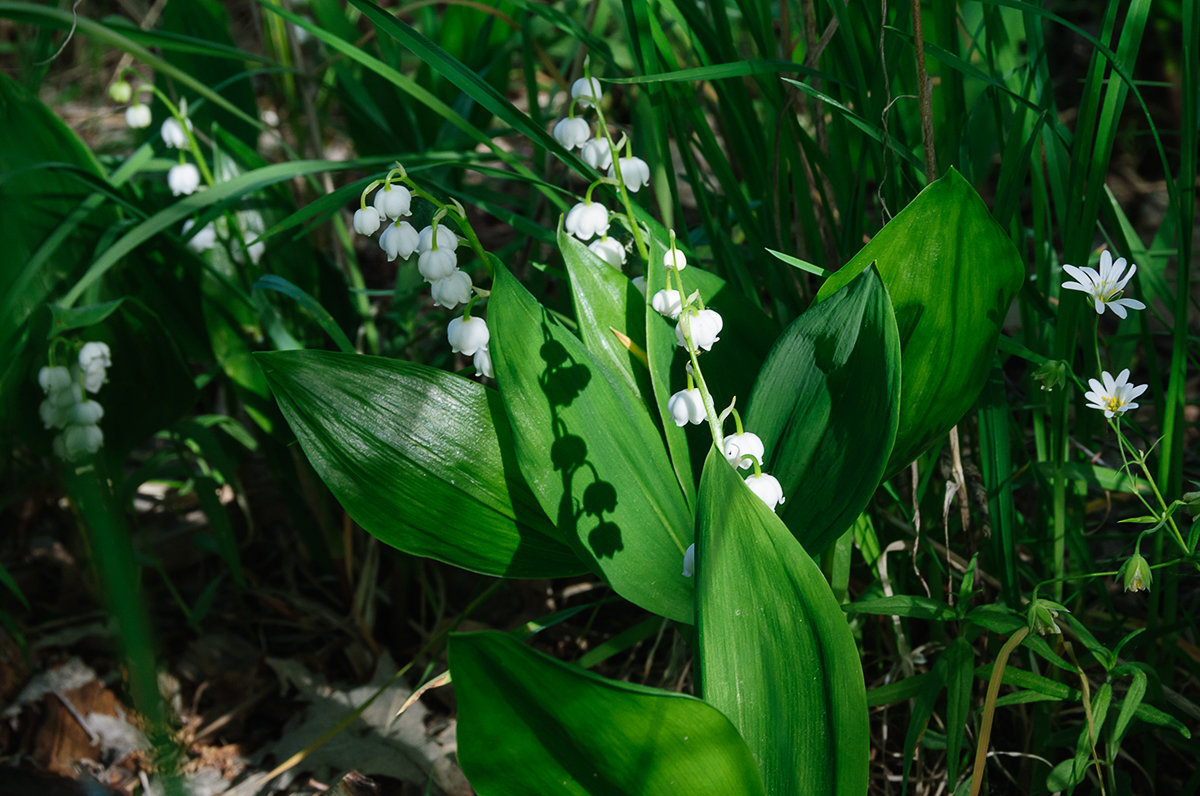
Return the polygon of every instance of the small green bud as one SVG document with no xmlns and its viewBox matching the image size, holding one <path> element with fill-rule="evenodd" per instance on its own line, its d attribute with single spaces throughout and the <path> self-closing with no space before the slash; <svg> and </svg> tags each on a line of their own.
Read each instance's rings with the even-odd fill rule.
<svg viewBox="0 0 1200 796">
<path fill-rule="evenodd" d="M 1139 591 L 1148 590 L 1153 580 L 1152 571 L 1148 562 L 1140 553 L 1135 552 L 1119 570 L 1118 577 L 1122 579 L 1125 591 Z"/>
<path fill-rule="evenodd" d="M 109 85 L 109 93 L 114 102 L 122 104 L 127 103 L 132 99 L 132 88 L 129 83 L 124 80 L 119 80 Z"/>
<path fill-rule="evenodd" d="M 1045 391 L 1051 391 L 1064 384 L 1066 377 L 1066 364 L 1060 360 L 1054 360 L 1043 363 L 1033 374 L 1033 378 L 1041 384 L 1041 389 Z"/>
<path fill-rule="evenodd" d="M 1200 516 L 1200 491 L 1191 491 L 1183 494 L 1181 499 L 1186 505 L 1188 512 L 1194 516 Z M 1193 482 L 1194 485 L 1200 487 L 1200 482 Z"/>
<path fill-rule="evenodd" d="M 1052 601 L 1041 599 L 1035 599 L 1029 606 L 1027 617 L 1028 625 L 1031 631 L 1040 635 L 1055 634 L 1061 635 L 1061 630 L 1055 621 L 1060 611 L 1066 611 L 1065 606 Z"/>
</svg>

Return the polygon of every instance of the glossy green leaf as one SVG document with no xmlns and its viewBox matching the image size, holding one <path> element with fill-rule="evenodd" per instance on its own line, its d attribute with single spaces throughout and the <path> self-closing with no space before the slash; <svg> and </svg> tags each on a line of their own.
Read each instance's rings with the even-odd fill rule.
<svg viewBox="0 0 1200 796">
<path fill-rule="evenodd" d="M 915 618 L 943 622 L 953 620 L 956 614 L 953 608 L 939 600 L 922 596 L 897 595 L 890 597 L 885 597 L 862 600 L 844 606 L 844 610 L 850 614 L 861 614 Z"/>
<path fill-rule="evenodd" d="M 643 296 L 626 276 L 608 265 L 578 240 L 560 227 L 558 234 L 558 245 L 570 278 L 573 302 L 581 337 L 588 349 L 608 370 L 621 378 L 633 393 L 644 399 L 651 392 L 648 366 L 620 342 L 613 330 L 626 335 L 644 352 L 645 346 L 645 301 Z"/>
<path fill-rule="evenodd" d="M 701 483 L 696 561 L 699 682 L 704 699 L 730 717 L 755 755 L 769 794 L 866 794 L 869 750 L 866 694 L 861 665 L 852 632 L 820 570 L 778 517 L 742 483 L 742 479 L 715 450 L 706 461 Z"/>
<path fill-rule="evenodd" d="M 511 458 L 512 440 L 497 394 L 476 383 L 430 367 L 383 358 L 316 351 L 289 351 L 263 354 L 257 357 L 279 404 L 310 462 L 350 516 L 369 533 L 398 549 L 487 574 L 514 577 L 560 577 L 587 569 L 557 536 L 523 484 Z"/>
<path fill-rule="evenodd" d="M 594 570 L 601 573 L 619 594 L 646 609 L 678 621 L 692 621 L 692 586 L 681 574 L 683 554 L 693 537 L 692 515 L 677 484 L 658 429 L 643 404 L 622 379 L 603 366 L 578 339 L 561 327 L 514 277 L 498 264 L 487 317 L 491 333 L 490 350 L 505 409 L 512 423 L 520 469 L 546 513 Z"/>
<path fill-rule="evenodd" d="M 706 703 L 684 695 L 604 678 L 538 653 L 505 633 L 454 634 L 450 641 L 449 661 L 459 708 L 458 743 L 460 761 L 472 785 L 481 796 L 545 796 L 603 794 L 608 796 L 700 794 L 750 796 L 765 792 L 748 748 L 726 716 Z"/>
<path fill-rule="evenodd" d="M 783 520 L 812 555 L 820 552 L 852 524 L 873 494 L 884 471 L 896 436 L 900 406 L 900 347 L 889 297 L 874 269 L 870 269 L 832 297 L 810 308 L 792 323 L 777 340 L 759 374 L 745 417 L 746 428 L 760 436 L 766 449 L 764 467 L 779 480 L 788 499 L 779 510 Z"/>
<path fill-rule="evenodd" d="M 969 410 L 986 381 L 1004 317 L 1023 280 L 1024 268 L 1020 255 L 1002 228 L 993 220 L 976 192 L 953 168 L 944 177 L 928 186 L 819 290 L 818 300 L 828 299 L 874 261 L 893 304 L 902 352 L 902 378 L 899 429 L 887 472 L 896 472 L 955 425 Z"/>
</svg>

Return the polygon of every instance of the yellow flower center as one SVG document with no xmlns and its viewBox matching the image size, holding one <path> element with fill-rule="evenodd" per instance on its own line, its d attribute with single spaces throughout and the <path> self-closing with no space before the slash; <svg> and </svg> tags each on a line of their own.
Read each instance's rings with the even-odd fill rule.
<svg viewBox="0 0 1200 796">
<path fill-rule="evenodd" d="M 1119 397 L 1111 396 L 1104 399 L 1104 405 L 1107 410 L 1116 413 L 1121 412 L 1124 405 L 1124 402 Z"/>
</svg>

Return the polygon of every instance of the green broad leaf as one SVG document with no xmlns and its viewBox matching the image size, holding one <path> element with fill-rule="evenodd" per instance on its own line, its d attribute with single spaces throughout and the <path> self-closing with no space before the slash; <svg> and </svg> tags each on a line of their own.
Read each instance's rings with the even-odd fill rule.
<svg viewBox="0 0 1200 796">
<path fill-rule="evenodd" d="M 422 365 L 376 357 L 317 351 L 286 351 L 256 356 L 283 412 L 311 464 L 350 516 L 368 532 L 397 549 L 489 575 L 515 577 L 558 577 L 581 573 L 587 569 L 557 536 L 521 480 L 511 456 L 512 441 L 497 393 L 458 376 Z"/>
<path fill-rule="evenodd" d="M 481 796 L 517 796 L 538 795 L 672 796 L 690 794 L 754 796 L 765 793 L 749 749 L 729 720 L 712 706 L 689 696 L 604 678 L 535 651 L 505 633 L 452 634 L 449 646 L 449 662 L 459 709 L 459 757 L 470 783 Z"/>
<path fill-rule="evenodd" d="M 902 377 L 899 430 L 886 472 L 894 474 L 950 429 L 967 413 L 985 384 L 1005 314 L 1023 280 L 1024 268 L 1020 255 L 1002 228 L 993 220 L 976 192 L 954 169 L 927 187 L 848 262 L 822 285 L 817 301 L 828 299 L 874 261 L 893 304 L 902 352 Z"/>
<path fill-rule="evenodd" d="M 564 329 L 505 268 L 497 263 L 488 314 L 491 352 L 496 378 L 515 435 L 517 463 L 545 512 L 594 571 L 601 573 L 618 593 L 647 610 L 678 621 L 692 622 L 692 583 L 681 575 L 683 556 L 693 537 L 692 515 L 672 471 L 659 431 L 643 404 L 621 378 L 602 365 L 577 338 Z"/>
<path fill-rule="evenodd" d="M 754 753 L 768 794 L 866 794 L 869 751 L 867 702 L 862 669 L 852 631 L 818 567 L 784 525 L 747 486 L 720 453 L 712 449 L 705 464 L 699 495 L 696 571 L 699 682 L 704 699 L 730 717 Z"/>
<path fill-rule="evenodd" d="M 889 296 L 873 267 L 827 300 L 815 305 L 795 320 L 777 340 L 758 376 L 745 417 L 746 429 L 760 436 L 766 450 L 764 468 L 779 480 L 787 499 L 780 510 L 783 520 L 810 553 L 817 555 L 853 523 L 874 493 L 887 464 L 897 432 L 901 403 L 900 346 Z"/>
<path fill-rule="evenodd" d="M 74 308 L 63 308 L 53 304 L 48 305 L 51 315 L 51 321 L 48 336 L 52 338 L 73 330 L 88 327 L 103 321 L 120 306 L 124 299 L 120 298 L 98 304 Z"/>
<path fill-rule="evenodd" d="M 558 243 L 570 279 L 575 315 L 583 342 L 596 359 L 621 379 L 632 392 L 643 400 L 651 394 L 648 365 L 619 340 L 615 332 L 627 335 L 645 356 L 645 299 L 625 275 L 611 267 L 572 235 L 559 228 Z"/>
</svg>

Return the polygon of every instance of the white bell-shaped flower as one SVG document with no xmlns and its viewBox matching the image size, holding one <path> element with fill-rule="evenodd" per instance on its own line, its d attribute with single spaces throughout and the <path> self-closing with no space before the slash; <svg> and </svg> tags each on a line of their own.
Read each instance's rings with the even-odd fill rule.
<svg viewBox="0 0 1200 796">
<path fill-rule="evenodd" d="M 172 115 L 164 121 L 160 129 L 162 139 L 167 148 L 182 149 L 188 147 L 188 137 L 187 132 L 193 129 L 190 119 L 185 119 L 187 129 Z"/>
<path fill-rule="evenodd" d="M 693 309 L 688 311 L 687 320 L 695 350 L 709 351 L 714 343 L 719 340 L 719 335 L 723 326 L 723 320 L 718 313 L 710 309 L 706 309 L 697 311 Z M 681 315 L 679 324 L 676 328 L 676 336 L 678 345 L 686 348 L 686 343 L 683 334 L 683 325 L 685 320 Z"/>
<path fill-rule="evenodd" d="M 485 321 L 478 317 L 454 318 L 448 323 L 447 336 L 453 352 L 469 356 L 474 356 L 478 350 L 486 348 L 490 339 L 490 333 Z"/>
<path fill-rule="evenodd" d="M 70 387 L 72 380 L 69 369 L 62 366 L 43 366 L 38 372 L 38 383 L 46 394 L 63 391 Z"/>
<path fill-rule="evenodd" d="M 93 393 L 98 392 L 101 387 L 107 380 L 106 370 L 111 366 L 111 353 L 109 347 L 104 342 L 88 342 L 82 347 L 78 356 L 79 367 L 83 377 L 85 391 Z"/>
<path fill-rule="evenodd" d="M 603 237 L 593 241 L 587 246 L 590 250 L 619 272 L 626 260 L 626 249 L 619 241 L 609 237 Z"/>
<path fill-rule="evenodd" d="M 472 290 L 472 280 L 466 272 L 456 269 L 446 277 L 432 282 L 431 291 L 435 304 L 450 310 L 466 303 L 470 298 Z"/>
<path fill-rule="evenodd" d="M 554 125 L 552 132 L 553 137 L 566 149 L 571 150 L 583 146 L 591 137 L 590 128 L 586 120 L 579 118 L 563 118 Z"/>
<path fill-rule="evenodd" d="M 104 417 L 104 412 L 103 408 L 97 401 L 91 400 L 85 400 L 71 408 L 68 414 L 68 423 L 76 425 L 95 425 Z"/>
<path fill-rule="evenodd" d="M 202 253 L 213 248 L 217 242 L 217 234 L 215 226 L 211 221 L 189 238 L 188 234 L 195 224 L 194 219 L 185 219 L 181 234 L 185 237 L 188 248 L 198 253 Z"/>
<path fill-rule="evenodd" d="M 585 242 L 598 235 L 606 234 L 609 224 L 609 214 L 607 208 L 597 202 L 580 202 L 570 209 L 566 217 L 564 227 L 568 233 L 575 235 L 580 240 Z"/>
<path fill-rule="evenodd" d="M 413 226 L 406 221 L 398 221 L 387 225 L 379 239 L 380 246 L 387 255 L 389 263 L 393 261 L 398 257 L 403 260 L 408 259 L 417 250 L 419 242 L 419 234 Z"/>
<path fill-rule="evenodd" d="M 760 473 L 756 475 L 751 475 L 746 478 L 745 482 L 752 492 L 762 500 L 770 508 L 774 511 L 778 505 L 785 501 L 781 485 L 776 478 L 765 473 Z"/>
<path fill-rule="evenodd" d="M 426 281 L 432 283 L 449 278 L 457 269 L 457 255 L 453 248 L 439 248 L 433 250 L 421 251 L 418 257 L 418 270 Z"/>
<path fill-rule="evenodd" d="M 62 442 L 61 447 L 67 461 L 75 461 L 87 454 L 94 454 L 103 446 L 103 433 L 97 425 L 89 424 L 87 425 L 68 425 L 60 435 Z"/>
<path fill-rule="evenodd" d="M 494 378 L 494 373 L 492 361 L 488 349 L 485 347 L 477 350 L 473 357 L 473 363 L 476 370 L 475 375 L 478 377 L 482 376 L 490 378 Z"/>
<path fill-rule="evenodd" d="M 689 578 L 693 576 L 695 563 L 695 545 L 691 544 L 684 553 L 682 575 Z"/>
<path fill-rule="evenodd" d="M 725 436 L 723 443 L 723 452 L 730 464 L 740 469 L 747 469 L 752 467 L 753 463 L 744 457 L 751 456 L 762 466 L 765 452 L 763 442 L 756 434 L 748 432 L 742 433 Z"/>
<path fill-rule="evenodd" d="M 588 78 L 580 78 L 573 83 L 571 89 L 571 97 L 582 107 L 587 108 L 600 101 L 603 95 L 600 81 L 593 77 Z"/>
<path fill-rule="evenodd" d="M 355 230 L 358 234 L 370 236 L 374 234 L 379 228 L 381 224 L 381 219 L 379 211 L 373 207 L 365 207 L 355 211 L 353 219 L 353 225 Z"/>
<path fill-rule="evenodd" d="M 580 158 L 590 166 L 598 171 L 604 171 L 611 168 L 612 160 L 612 152 L 608 141 L 600 137 L 589 140 L 580 146 Z"/>
<path fill-rule="evenodd" d="M 143 129 L 149 127 L 152 122 L 152 114 L 148 105 L 138 102 L 126 108 L 125 115 L 126 124 L 133 129 Z"/>
<path fill-rule="evenodd" d="M 621 171 L 621 177 L 629 191 L 636 193 L 643 187 L 649 185 L 650 175 L 648 164 L 641 158 L 635 157 L 623 157 L 618 160 Z M 616 178 L 616 169 L 610 164 L 607 173 L 609 178 Z"/>
<path fill-rule="evenodd" d="M 679 291 L 672 289 L 664 289 L 657 292 L 651 299 L 651 305 L 654 310 L 660 314 L 672 319 L 677 319 L 682 311 L 682 297 Z"/>
<path fill-rule="evenodd" d="M 390 219 L 396 219 L 407 216 L 411 216 L 411 193 L 405 185 L 394 184 L 382 186 L 374 195 L 373 206 L 380 216 Z"/>
<path fill-rule="evenodd" d="M 60 429 L 67 425 L 72 406 L 62 407 L 55 404 L 50 398 L 46 398 L 39 404 L 39 415 L 43 423 L 45 429 L 50 429 L 55 428 Z"/>
<path fill-rule="evenodd" d="M 112 366 L 111 351 L 106 343 L 98 341 L 86 342 L 82 347 L 78 355 L 78 361 L 81 368 L 86 370 L 98 365 L 106 368 Z"/>
<path fill-rule="evenodd" d="M 182 163 L 174 166 L 168 171 L 167 180 L 173 196 L 189 195 L 195 192 L 199 187 L 201 180 L 200 172 L 193 163 Z"/>
<path fill-rule="evenodd" d="M 676 248 L 668 250 L 664 253 L 663 263 L 666 268 L 673 268 L 680 271 L 687 267 L 687 259 L 683 252 Z"/>
<path fill-rule="evenodd" d="M 701 392 L 697 387 L 686 390 L 682 390 L 672 395 L 668 401 L 668 410 L 677 426 L 681 427 L 688 424 L 698 424 L 706 420 L 706 415 Z"/>
<path fill-rule="evenodd" d="M 450 228 L 443 224 L 437 226 L 436 249 L 455 249 L 459 243 L 459 238 Z M 435 249 L 433 227 L 430 225 L 423 228 L 419 234 L 417 250 L 423 252 Z"/>
</svg>

